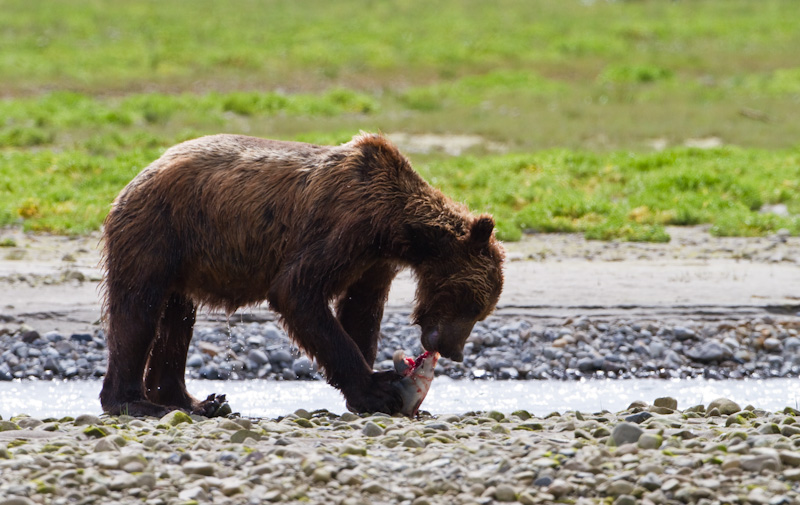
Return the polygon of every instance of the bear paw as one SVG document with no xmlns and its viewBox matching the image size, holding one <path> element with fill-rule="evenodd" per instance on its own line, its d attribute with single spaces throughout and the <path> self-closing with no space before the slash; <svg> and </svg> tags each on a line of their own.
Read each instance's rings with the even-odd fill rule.
<svg viewBox="0 0 800 505">
<path fill-rule="evenodd" d="M 193 414 L 209 417 L 223 417 L 231 413 L 232 409 L 228 403 L 224 394 L 218 395 L 212 392 L 205 400 L 194 402 L 191 412 Z"/>
<path fill-rule="evenodd" d="M 404 377 L 392 371 L 372 373 L 366 387 L 356 393 L 346 394 L 346 408 L 354 413 L 382 412 L 390 415 L 401 412 L 403 408 L 403 399 L 401 395 L 400 382 Z"/>
</svg>

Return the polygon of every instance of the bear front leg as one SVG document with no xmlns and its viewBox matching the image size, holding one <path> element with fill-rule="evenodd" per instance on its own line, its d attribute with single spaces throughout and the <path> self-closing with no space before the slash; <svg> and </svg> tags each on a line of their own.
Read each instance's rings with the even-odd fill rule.
<svg viewBox="0 0 800 505">
<path fill-rule="evenodd" d="M 331 311 L 322 293 L 313 293 L 307 286 L 273 284 L 270 290 L 269 301 L 273 309 L 280 313 L 290 335 L 299 346 L 319 363 L 323 369 L 328 383 L 340 390 L 345 397 L 349 409 L 358 412 L 381 412 L 392 414 L 400 412 L 403 406 L 399 385 L 402 376 L 394 372 L 373 373 L 357 344 L 347 333 Z"/>
<path fill-rule="evenodd" d="M 374 365 L 380 334 L 380 327 L 391 284 L 398 271 L 396 267 L 389 264 L 381 263 L 375 265 L 364 272 L 360 279 L 351 285 L 337 302 L 337 318 L 344 329 L 360 349 L 363 356 L 370 368 Z"/>
</svg>

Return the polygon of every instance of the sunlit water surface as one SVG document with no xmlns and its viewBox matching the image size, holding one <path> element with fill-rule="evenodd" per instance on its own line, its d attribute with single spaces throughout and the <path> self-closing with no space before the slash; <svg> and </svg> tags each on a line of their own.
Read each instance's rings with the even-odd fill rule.
<svg viewBox="0 0 800 505">
<path fill-rule="evenodd" d="M 540 417 L 554 411 L 578 410 L 584 412 L 594 412 L 606 409 L 613 412 L 623 410 L 633 401 L 642 400 L 651 403 L 658 397 L 669 396 L 678 400 L 679 409 L 708 402 L 720 397 L 732 399 L 743 407 L 748 404 L 770 411 L 780 410 L 787 406 L 798 407 L 800 379 L 735 380 L 715 381 L 700 379 L 669 380 L 647 379 L 615 380 L 592 380 L 576 382 L 550 381 L 456 381 L 441 376 L 435 380 L 422 409 L 434 414 L 457 413 L 479 410 L 497 410 L 508 413 L 522 408 Z M 299 408 L 311 410 L 324 408 L 340 414 L 346 410 L 342 396 L 334 389 L 322 381 L 214 381 L 190 380 L 187 387 L 195 396 L 202 397 L 214 392 L 225 393 L 233 409 L 245 416 L 270 418 L 288 414 Z M 102 383 L 95 381 L 17 381 L 0 383 L 0 414 L 4 419 L 22 413 L 41 418 L 71 416 L 87 413 L 100 414 L 101 410 L 98 397 Z"/>
</svg>

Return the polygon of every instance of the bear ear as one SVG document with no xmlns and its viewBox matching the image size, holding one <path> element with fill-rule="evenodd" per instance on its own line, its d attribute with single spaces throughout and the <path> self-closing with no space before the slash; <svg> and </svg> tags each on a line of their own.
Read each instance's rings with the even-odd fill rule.
<svg viewBox="0 0 800 505">
<path fill-rule="evenodd" d="M 488 215 L 482 215 L 472 223 L 469 236 L 469 242 L 476 246 L 482 247 L 488 244 L 493 232 L 495 224 L 493 218 Z"/>
</svg>

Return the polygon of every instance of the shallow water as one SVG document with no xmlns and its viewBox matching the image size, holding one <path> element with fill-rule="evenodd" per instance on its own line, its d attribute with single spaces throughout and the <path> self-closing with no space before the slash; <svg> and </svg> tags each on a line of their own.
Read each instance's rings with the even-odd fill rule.
<svg viewBox="0 0 800 505">
<path fill-rule="evenodd" d="M 651 403 L 658 397 L 669 396 L 676 398 L 681 409 L 723 397 L 734 400 L 743 407 L 748 404 L 770 411 L 780 410 L 787 406 L 797 407 L 800 402 L 800 378 L 732 381 L 713 381 L 702 379 L 665 380 L 652 379 L 565 381 L 458 381 L 439 376 L 435 381 L 422 407 L 433 414 L 460 413 L 475 410 L 497 410 L 508 413 L 518 409 L 525 409 L 535 415 L 542 416 L 554 411 L 578 410 L 584 412 L 594 412 L 606 409 L 613 412 L 623 410 L 633 401 L 642 400 Z M 277 417 L 301 408 L 309 410 L 324 408 L 337 413 L 345 412 L 344 400 L 337 391 L 322 381 L 216 381 L 188 380 L 188 389 L 201 398 L 213 392 L 225 392 L 233 410 L 250 417 Z M 4 419 L 22 413 L 41 418 L 71 416 L 86 413 L 101 414 L 98 396 L 102 383 L 98 381 L 16 381 L 0 383 L 0 414 Z"/>
</svg>

